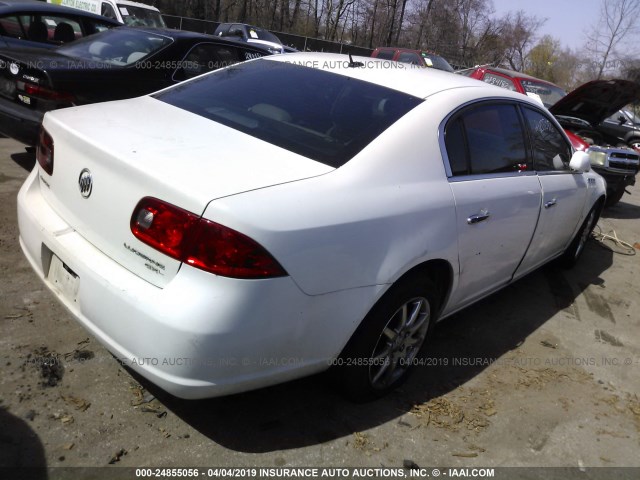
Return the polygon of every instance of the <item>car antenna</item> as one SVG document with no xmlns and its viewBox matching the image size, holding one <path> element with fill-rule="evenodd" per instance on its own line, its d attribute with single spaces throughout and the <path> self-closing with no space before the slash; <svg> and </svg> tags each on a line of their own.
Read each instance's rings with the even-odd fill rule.
<svg viewBox="0 0 640 480">
<path fill-rule="evenodd" d="M 355 61 L 353 59 L 351 53 L 348 53 L 349 58 L 349 62 L 348 67 L 351 68 L 363 67 L 365 66 L 363 62 Z"/>
</svg>

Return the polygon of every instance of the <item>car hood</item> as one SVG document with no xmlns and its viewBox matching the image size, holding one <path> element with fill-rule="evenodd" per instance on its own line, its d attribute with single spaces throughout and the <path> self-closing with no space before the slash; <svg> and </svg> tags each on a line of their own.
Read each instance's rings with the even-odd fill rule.
<svg viewBox="0 0 640 480">
<path fill-rule="evenodd" d="M 603 121 L 628 104 L 640 100 L 640 85 L 634 82 L 618 79 L 616 80 L 598 80 L 589 82 L 577 88 L 564 97 L 549 108 L 550 112 L 555 115 L 574 117 L 584 120 L 595 126 Z"/>
</svg>

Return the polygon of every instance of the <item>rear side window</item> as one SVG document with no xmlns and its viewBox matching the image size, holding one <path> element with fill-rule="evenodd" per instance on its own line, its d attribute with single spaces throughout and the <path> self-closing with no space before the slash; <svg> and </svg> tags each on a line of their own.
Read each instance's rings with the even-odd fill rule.
<svg viewBox="0 0 640 480">
<path fill-rule="evenodd" d="M 117 20 L 117 16 L 115 11 L 111 5 L 107 3 L 103 2 L 101 6 L 101 15 L 114 20 Z"/>
<path fill-rule="evenodd" d="M 186 56 L 183 63 L 184 66 L 176 72 L 176 80 L 182 80 L 192 78 L 199 75 L 219 68 L 223 68 L 245 60 L 245 58 L 239 58 L 239 54 L 237 49 L 229 46 L 213 44 L 198 44 L 192 48 Z"/>
<path fill-rule="evenodd" d="M 523 110 L 528 126 L 533 149 L 534 169 L 538 171 L 569 171 L 569 164 L 571 156 L 571 147 L 557 128 L 546 116 L 535 110 L 525 107 Z"/>
<path fill-rule="evenodd" d="M 16 15 L 8 15 L 0 18 L 0 34 L 10 37 L 15 38 L 20 38 L 24 37 L 26 31 L 21 24 Z"/>
<path fill-rule="evenodd" d="M 420 103 L 421 99 L 379 85 L 316 69 L 282 62 L 259 59 L 230 67 L 154 95 L 157 99 L 245 133 L 269 143 L 334 167 L 342 166 L 401 117 Z"/>
<path fill-rule="evenodd" d="M 448 122 L 445 132 L 445 143 L 452 173 L 454 176 L 470 174 L 487 174 L 517 172 L 528 170 L 524 133 L 515 104 L 485 104 L 465 110 Z"/>
</svg>

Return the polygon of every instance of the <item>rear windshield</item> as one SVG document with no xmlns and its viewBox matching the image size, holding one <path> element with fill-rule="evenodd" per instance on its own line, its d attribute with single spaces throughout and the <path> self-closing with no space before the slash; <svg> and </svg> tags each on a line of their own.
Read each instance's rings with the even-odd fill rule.
<svg viewBox="0 0 640 480">
<path fill-rule="evenodd" d="M 434 68 L 450 72 L 454 71 L 453 67 L 443 58 L 437 55 L 423 52 L 421 54 L 427 66 L 434 67 Z"/>
<path fill-rule="evenodd" d="M 539 95 L 545 107 L 549 107 L 553 105 L 563 97 L 566 95 L 566 92 L 560 88 L 549 84 L 532 80 L 526 80 L 522 79 L 521 83 L 524 89 L 527 93 L 531 93 Z"/>
<path fill-rule="evenodd" d="M 279 44 L 282 44 L 278 37 L 268 31 L 261 29 L 253 27 L 249 27 L 248 30 L 249 38 L 257 39 L 261 40 L 268 41 Z"/>
<path fill-rule="evenodd" d="M 56 50 L 60 54 L 92 61 L 97 61 L 119 66 L 127 66 L 147 57 L 172 43 L 171 38 L 141 30 L 119 27 L 75 41 L 67 45 L 63 45 Z"/>
<path fill-rule="evenodd" d="M 221 70 L 154 95 L 157 99 L 209 119 L 298 154 L 337 168 L 348 161 L 397 120 L 420 103 L 421 99 L 391 89 L 341 75 L 293 64 L 258 59 Z"/>
</svg>

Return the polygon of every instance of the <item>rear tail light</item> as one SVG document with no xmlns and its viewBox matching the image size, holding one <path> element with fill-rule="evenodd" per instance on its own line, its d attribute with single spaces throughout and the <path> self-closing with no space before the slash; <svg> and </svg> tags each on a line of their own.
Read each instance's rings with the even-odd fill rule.
<svg viewBox="0 0 640 480">
<path fill-rule="evenodd" d="M 73 103 L 75 101 L 75 97 L 71 93 L 54 90 L 35 84 L 26 82 L 18 81 L 17 86 L 18 89 L 24 91 L 25 94 L 43 99 L 69 103 Z"/>
<path fill-rule="evenodd" d="M 245 235 L 232 229 L 200 217 L 190 212 L 152 197 L 145 197 L 138 203 L 131 217 L 131 229 L 136 238 L 171 257 L 208 272 L 223 276 L 246 279 L 270 278 L 288 275 L 281 266 L 260 244 Z"/>
<path fill-rule="evenodd" d="M 36 157 L 38 162 L 42 168 L 47 174 L 52 175 L 54 164 L 54 145 L 53 140 L 49 133 L 42 127 L 40 129 L 36 151 Z"/>
</svg>

